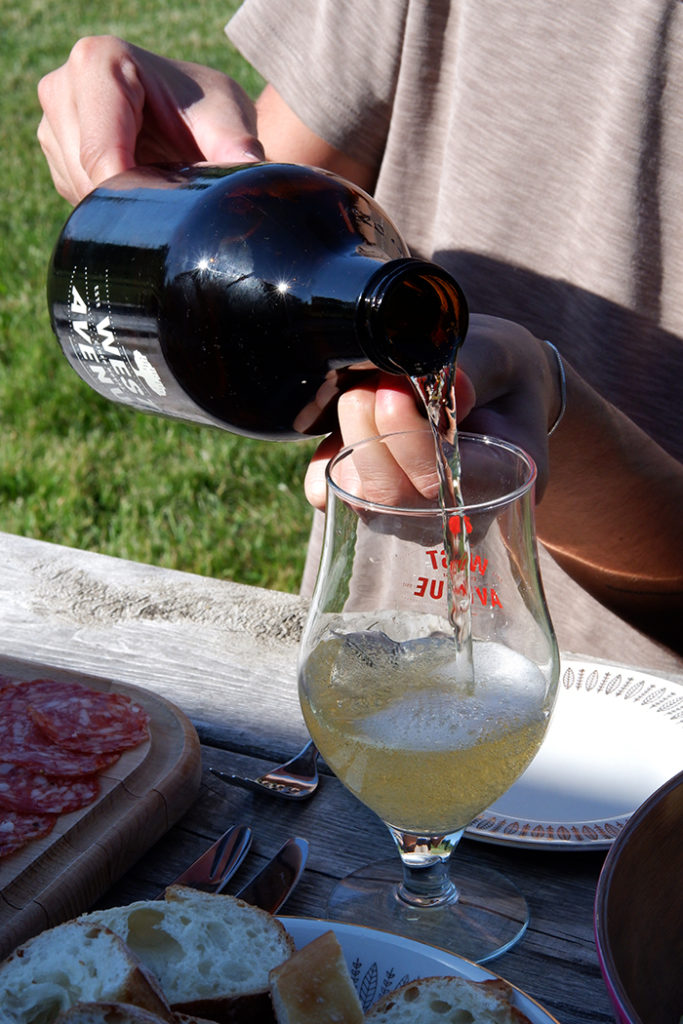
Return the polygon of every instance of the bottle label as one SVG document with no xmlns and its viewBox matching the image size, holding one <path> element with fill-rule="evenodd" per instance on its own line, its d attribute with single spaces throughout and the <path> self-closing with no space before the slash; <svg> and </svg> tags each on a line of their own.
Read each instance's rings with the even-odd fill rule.
<svg viewBox="0 0 683 1024">
<path fill-rule="evenodd" d="M 196 404 L 179 384 L 169 367 L 160 346 L 158 323 L 152 311 L 147 312 L 132 304 L 117 303 L 116 309 L 111 301 L 106 271 L 100 283 L 91 284 L 87 269 L 74 268 L 70 276 L 66 303 L 55 304 L 53 311 L 55 328 L 67 358 L 80 377 L 96 391 L 108 399 L 144 411 L 215 426 L 224 426 Z"/>
<path fill-rule="evenodd" d="M 68 303 L 69 339 L 72 358 L 76 361 L 80 374 L 95 390 L 112 400 L 156 411 L 163 411 L 163 399 L 167 393 L 167 388 L 159 371 L 142 348 L 127 344 L 118 335 L 106 295 L 102 295 L 99 286 L 95 286 L 92 299 L 88 301 L 86 288 L 75 283 L 75 273 L 69 286 Z"/>
</svg>

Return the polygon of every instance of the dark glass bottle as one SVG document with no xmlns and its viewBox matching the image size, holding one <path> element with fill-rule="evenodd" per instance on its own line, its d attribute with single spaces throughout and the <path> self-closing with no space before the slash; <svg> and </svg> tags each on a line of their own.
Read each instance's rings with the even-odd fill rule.
<svg viewBox="0 0 683 1024">
<path fill-rule="evenodd" d="M 333 174 L 303 166 L 264 163 L 227 167 L 138 168 L 109 180 L 86 197 L 72 213 L 56 244 L 48 275 L 48 301 L 53 329 L 72 367 L 91 387 L 108 398 L 142 410 L 220 427 L 257 438 L 289 439 L 331 430 L 336 396 L 363 372 L 376 368 L 422 377 L 451 361 L 466 332 L 468 307 L 456 281 L 439 266 L 410 257 L 396 228 L 368 194 Z"/>
</svg>

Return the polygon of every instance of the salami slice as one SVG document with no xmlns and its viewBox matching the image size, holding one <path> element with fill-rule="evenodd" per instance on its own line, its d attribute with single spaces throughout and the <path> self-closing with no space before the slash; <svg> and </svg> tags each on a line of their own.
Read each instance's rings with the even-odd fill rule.
<svg viewBox="0 0 683 1024">
<path fill-rule="evenodd" d="M 32 696 L 61 693 L 65 695 L 78 693 L 85 689 L 81 684 L 76 683 L 60 682 L 56 680 L 41 678 L 29 681 L 15 680 L 0 676 L 0 691 L 0 700 L 16 698 L 25 702 Z"/>
<path fill-rule="evenodd" d="M 33 721 L 50 740 L 62 748 L 94 755 L 119 752 L 136 746 L 149 737 L 149 716 L 143 708 L 122 694 L 86 690 L 73 696 L 42 694 L 31 697 L 29 713 Z"/>
<path fill-rule="evenodd" d="M 54 826 L 57 816 L 53 814 L 25 814 L 12 810 L 0 811 L 0 857 L 6 856 L 17 851 L 34 839 L 42 838 L 50 832 Z"/>
<path fill-rule="evenodd" d="M 15 810 L 26 814 L 63 813 L 79 810 L 93 802 L 99 794 L 100 788 L 98 778 L 94 775 L 76 779 L 48 777 L 24 765 L 0 763 L 0 810 Z"/>
<path fill-rule="evenodd" d="M 29 713 L 31 701 L 38 696 L 54 695 L 59 692 L 69 697 L 82 688 L 47 680 L 38 680 L 28 683 L 14 683 L 0 690 L 0 749 L 4 761 L 28 766 L 47 775 L 72 778 L 92 774 L 115 762 L 119 756 L 115 753 L 94 754 L 64 749 L 58 746 L 37 727 Z"/>
</svg>

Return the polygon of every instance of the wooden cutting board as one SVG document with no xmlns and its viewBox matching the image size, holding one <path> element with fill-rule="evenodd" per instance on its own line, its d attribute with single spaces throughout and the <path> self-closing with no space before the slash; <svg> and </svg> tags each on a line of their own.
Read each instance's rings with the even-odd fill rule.
<svg viewBox="0 0 683 1024">
<path fill-rule="evenodd" d="M 76 812 L 60 815 L 51 834 L 0 860 L 0 960 L 10 953 L 16 946 L 38 932 L 72 918 L 92 905 L 124 872 L 179 819 L 196 797 L 201 780 L 201 751 L 196 731 L 187 717 L 170 702 L 146 690 L 113 680 L 103 680 L 39 666 L 0 657 L 0 673 L 18 679 L 50 678 L 81 683 L 96 690 L 113 691 L 129 696 L 145 708 L 150 715 L 150 740 L 123 754 L 114 766 L 100 773 L 101 794 L 93 804 Z"/>
</svg>

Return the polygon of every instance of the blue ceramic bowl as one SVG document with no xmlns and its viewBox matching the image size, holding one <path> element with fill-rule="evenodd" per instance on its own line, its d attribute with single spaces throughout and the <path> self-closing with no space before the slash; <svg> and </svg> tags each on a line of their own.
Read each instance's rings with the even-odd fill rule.
<svg viewBox="0 0 683 1024">
<path fill-rule="evenodd" d="M 683 775 L 682 771 L 662 786 L 635 811 L 609 851 L 598 881 L 595 905 L 595 936 L 601 969 L 620 1024 L 679 1024 L 683 1015 Z"/>
</svg>

